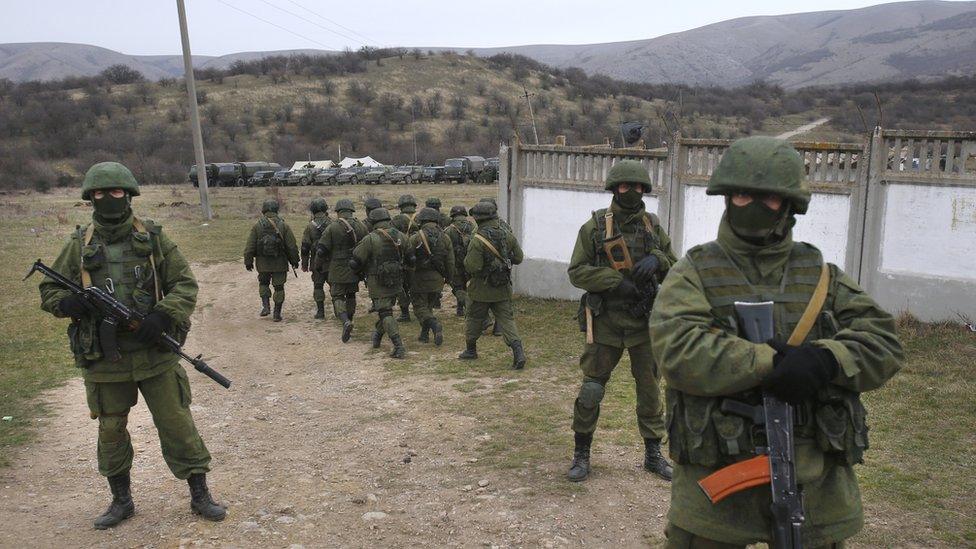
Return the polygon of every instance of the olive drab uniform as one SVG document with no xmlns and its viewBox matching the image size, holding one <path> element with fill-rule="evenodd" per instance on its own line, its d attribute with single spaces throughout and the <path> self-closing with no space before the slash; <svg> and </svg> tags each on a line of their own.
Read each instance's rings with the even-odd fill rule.
<svg viewBox="0 0 976 549">
<path fill-rule="evenodd" d="M 324 318 L 325 284 L 328 278 L 328 272 L 319 272 L 311 268 L 314 264 L 314 257 L 316 253 L 316 246 L 331 221 L 326 211 L 316 211 L 303 233 L 300 252 L 301 260 L 301 268 L 303 272 L 311 271 L 311 277 L 313 284 L 313 298 L 317 307 L 315 318 Z"/>
<path fill-rule="evenodd" d="M 416 207 L 416 202 L 412 196 L 408 195 L 403 195 L 398 201 L 398 207 L 401 212 L 392 218 L 391 225 L 400 232 L 408 237 L 416 232 L 420 226 L 416 219 L 417 214 Z M 409 306 L 411 300 L 409 291 L 411 274 L 409 270 L 404 272 L 404 288 L 398 295 L 397 300 L 401 313 L 399 321 L 410 321 Z"/>
<path fill-rule="evenodd" d="M 289 267 L 298 268 L 300 255 L 295 237 L 290 227 L 277 213 L 277 203 L 273 208 L 265 211 L 263 216 L 251 229 L 244 252 L 245 266 L 256 268 L 258 272 L 259 292 L 263 304 L 262 317 L 267 314 L 268 299 L 273 297 L 275 309 L 274 320 L 280 320 L 281 309 L 285 298 L 285 286 Z M 273 295 L 269 283 L 274 289 Z"/>
<path fill-rule="evenodd" d="M 410 237 L 410 246 L 416 258 L 410 289 L 415 314 L 421 325 L 420 342 L 429 341 L 429 333 L 433 330 L 435 344 L 440 345 L 443 340 L 441 324 L 434 315 L 432 310 L 440 295 L 446 280 L 453 279 L 455 274 L 454 252 L 451 239 L 439 225 L 439 216 L 435 210 L 425 208 L 418 217 L 422 223 L 421 228 Z"/>
<path fill-rule="evenodd" d="M 356 311 L 356 296 L 359 290 L 360 275 L 352 270 L 349 264 L 354 248 L 368 233 L 365 224 L 352 216 L 354 212 L 351 201 L 340 200 L 336 205 L 337 217 L 325 230 L 317 245 L 315 269 L 327 271 L 331 297 L 335 316 L 344 323 L 343 341 L 347 343 L 351 330 L 351 323 Z"/>
<path fill-rule="evenodd" d="M 817 247 L 792 240 L 793 215 L 805 213 L 810 196 L 802 175 L 803 164 L 798 154 L 785 141 L 754 137 L 736 141 L 724 155 L 709 184 L 709 195 L 739 192 L 772 193 L 784 197 L 785 217 L 778 221 L 778 236 L 755 240 L 729 219 L 734 206 L 728 197 L 717 240 L 692 248 L 671 270 L 663 285 L 650 322 L 653 352 L 667 381 L 666 402 L 670 450 L 675 466 L 667 531 L 669 547 L 687 547 L 707 542 L 733 548 L 771 540 L 770 491 L 769 483 L 739 491 L 713 505 L 697 482 L 718 469 L 754 457 L 757 437 L 762 440 L 762 427 L 742 417 L 721 411 L 722 400 L 731 399 L 752 405 L 760 403 L 765 391 L 778 391 L 791 356 L 767 344 L 752 343 L 740 333 L 734 310 L 735 301 L 773 301 L 775 340 L 785 341 L 799 322 L 826 266 L 826 300 L 803 342 L 791 348 L 827 355 L 835 366 L 814 385 L 804 376 L 794 407 L 794 442 L 796 476 L 806 516 L 800 534 L 804 547 L 826 547 L 842 543 L 861 529 L 864 515 L 853 465 L 860 463 L 868 446 L 866 416 L 859 393 L 879 388 L 899 370 L 903 354 L 893 318 L 836 265 L 825 263 Z"/>
<path fill-rule="evenodd" d="M 444 232 L 450 238 L 454 255 L 455 268 L 454 275 L 449 281 L 457 303 L 457 316 L 463 316 L 467 301 L 467 293 L 466 288 L 468 281 L 468 274 L 464 267 L 464 260 L 470 240 L 474 231 L 474 226 L 467 218 L 466 212 L 453 216 L 451 225 L 446 228 Z"/>
</svg>

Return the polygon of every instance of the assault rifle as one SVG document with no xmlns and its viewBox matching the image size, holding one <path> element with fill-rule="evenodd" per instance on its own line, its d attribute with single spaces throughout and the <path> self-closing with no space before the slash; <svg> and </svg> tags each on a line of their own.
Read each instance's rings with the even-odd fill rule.
<svg viewBox="0 0 976 549">
<path fill-rule="evenodd" d="M 761 406 L 753 406 L 730 399 L 724 399 L 719 407 L 721 411 L 746 418 L 765 430 L 766 445 L 758 448 L 756 457 L 723 468 L 699 481 L 699 485 L 714 504 L 730 495 L 749 488 L 769 483 L 772 493 L 773 549 L 801 549 L 800 527 L 805 520 L 802 497 L 796 482 L 794 440 L 794 411 L 792 406 L 766 393 Z M 750 303 L 744 302 L 735 302 L 735 311 L 747 339 L 754 343 L 764 343 L 773 338 L 773 302 Z"/>
<path fill-rule="evenodd" d="M 639 295 L 639 299 L 629 305 L 630 313 L 636 318 L 641 318 L 650 315 L 654 301 L 658 292 L 659 286 L 655 273 L 647 284 L 638 287 Z"/>
<path fill-rule="evenodd" d="M 117 331 L 120 327 L 129 330 L 136 330 L 146 315 L 128 307 L 103 289 L 96 286 L 83 287 L 50 268 L 38 259 L 24 278 L 25 280 L 38 271 L 52 280 L 61 287 L 81 296 L 91 311 L 101 317 L 98 329 L 102 353 L 110 361 L 121 361 L 117 340 Z M 163 347 L 175 353 L 194 366 L 194 368 L 225 388 L 229 388 L 232 382 L 210 367 L 202 358 L 202 354 L 192 358 L 183 351 L 180 343 L 170 334 L 162 333 L 158 341 Z"/>
</svg>

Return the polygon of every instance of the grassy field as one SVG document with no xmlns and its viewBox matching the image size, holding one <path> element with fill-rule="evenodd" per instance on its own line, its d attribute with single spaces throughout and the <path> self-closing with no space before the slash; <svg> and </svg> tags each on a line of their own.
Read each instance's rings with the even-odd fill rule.
<svg viewBox="0 0 976 549">
<path fill-rule="evenodd" d="M 859 471 L 867 512 L 867 525 L 856 541 L 863 546 L 976 546 L 976 508 L 970 496 L 976 489 L 972 472 L 976 467 L 976 384 L 971 368 L 976 361 L 976 335 L 955 324 L 923 324 L 904 317 L 899 324 L 909 357 L 902 372 L 883 389 L 866 395 L 872 447 Z M 568 423 L 579 377 L 577 363 L 583 345 L 574 319 L 575 303 L 523 298 L 517 300 L 518 320 L 530 362 L 526 375 L 511 375 L 509 350 L 495 340 L 482 346 L 484 359 L 473 365 L 453 359 L 462 346 L 461 319 L 442 313 L 447 323 L 445 344 L 439 352 L 390 365 L 393 375 L 425 376 L 465 395 L 463 413 L 476 415 L 492 438 L 488 446 L 495 468 L 522 468 L 535 462 L 567 459 L 572 449 Z M 0 415 L 13 417 L 0 423 L 0 463 L 9 463 L 12 447 L 30 442 L 35 421 L 45 412 L 36 394 L 75 375 L 63 333 L 64 323 L 38 310 L 37 280 L 19 281 L 34 258 L 53 259 L 65 237 L 91 214 L 74 190 L 45 193 L 0 193 L 0 231 L 4 244 L 0 251 L 0 287 L 5 313 L 0 319 Z M 215 220 L 201 224 L 195 188 L 147 187 L 134 204 L 138 215 L 159 221 L 193 263 L 240 261 L 246 233 L 270 192 L 266 189 L 218 189 L 213 192 Z M 305 223 L 307 202 L 314 196 L 324 196 L 331 206 L 338 198 L 351 197 L 358 205 L 371 193 L 390 206 L 401 193 L 410 192 L 420 200 L 436 194 L 448 209 L 452 204 L 473 204 L 479 197 L 495 195 L 494 186 L 413 186 L 282 188 L 285 217 L 298 234 Z M 634 418 L 634 387 L 625 358 L 609 385 L 600 422 L 599 440 L 632 449 L 640 446 Z M 404 329 L 405 340 L 413 341 L 416 323 Z M 561 483 L 552 490 L 575 490 L 569 483 Z M 449 414 L 453 405 L 446 398 L 443 406 Z"/>
</svg>

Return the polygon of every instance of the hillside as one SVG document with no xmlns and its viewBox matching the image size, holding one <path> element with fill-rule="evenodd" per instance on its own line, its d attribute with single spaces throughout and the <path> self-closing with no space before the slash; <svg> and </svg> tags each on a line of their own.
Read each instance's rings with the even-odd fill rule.
<svg viewBox="0 0 976 549">
<path fill-rule="evenodd" d="M 972 74 L 976 69 L 976 2 L 953 2 L 928 0 L 877 5 L 860 9 L 739 18 L 646 40 L 584 45 L 531 45 L 471 50 L 482 58 L 501 53 L 516 53 L 559 68 L 578 67 L 587 72 L 635 82 L 738 86 L 761 80 L 791 89 L 806 86 L 901 80 L 910 78 L 931 79 L 949 75 Z M 127 64 L 153 80 L 182 75 L 182 63 L 179 55 L 133 56 L 90 45 L 55 43 L 0 44 L 0 77 L 17 82 L 32 80 L 51 80 L 72 76 L 92 76 L 114 64 Z M 242 52 L 217 57 L 194 56 L 195 68 L 225 69 L 238 60 L 252 60 L 275 55 L 336 53 L 313 49 L 270 52 Z"/>
</svg>

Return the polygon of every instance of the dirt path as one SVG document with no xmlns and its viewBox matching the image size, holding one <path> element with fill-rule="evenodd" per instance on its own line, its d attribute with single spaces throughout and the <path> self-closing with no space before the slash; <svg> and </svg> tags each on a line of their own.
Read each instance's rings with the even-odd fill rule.
<svg viewBox="0 0 976 549">
<path fill-rule="evenodd" d="M 0 471 L 0 546 L 280 546 L 575 546 L 653 546 L 661 539 L 668 486 L 637 469 L 638 452 L 608 445 L 595 449 L 596 475 L 582 486 L 571 486 L 561 479 L 566 462 L 534 463 L 516 470 L 496 468 L 478 449 L 488 438 L 475 412 L 445 414 L 444 399 L 455 400 L 462 411 L 464 394 L 450 388 L 457 381 L 390 374 L 385 353 L 369 349 L 370 320 L 360 316 L 352 343 L 340 344 L 335 320 L 313 321 L 309 278 L 289 279 L 284 323 L 257 318 L 254 276 L 233 263 L 195 268 L 202 290 L 188 349 L 207 349 L 207 358 L 235 383 L 227 392 L 191 370 L 195 419 L 214 458 L 210 484 L 217 498 L 230 506 L 229 518 L 219 525 L 196 520 L 189 510 L 185 483 L 172 478 L 160 455 L 155 431 L 141 402 L 129 418 L 136 454 L 132 477 L 137 516 L 112 531 L 100 532 L 90 529 L 90 520 L 108 504 L 107 486 L 97 472 L 95 453 L 96 422 L 89 420 L 79 379 L 44 395 L 52 410 L 33 446 L 23 448 L 11 467 Z M 421 353 L 454 353 L 456 349 L 418 351 L 414 343 L 409 359 L 418 362 Z M 529 369 L 519 375 L 544 379 L 545 368 Z M 504 380 L 475 378 L 491 390 Z M 559 417 L 552 429 L 565 429 L 568 419 Z"/>
<path fill-rule="evenodd" d="M 790 139 L 798 135 L 802 134 L 822 125 L 829 122 L 830 118 L 824 117 L 796 128 L 796 129 L 785 132 L 776 137 L 780 139 Z"/>
</svg>

